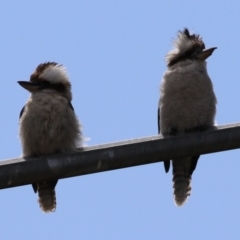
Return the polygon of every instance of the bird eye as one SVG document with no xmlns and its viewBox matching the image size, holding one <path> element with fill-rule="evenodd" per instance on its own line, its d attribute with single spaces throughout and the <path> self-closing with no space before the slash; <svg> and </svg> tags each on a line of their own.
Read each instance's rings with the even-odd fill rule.
<svg viewBox="0 0 240 240">
<path fill-rule="evenodd" d="M 50 84 L 50 82 L 46 80 L 42 79 L 44 80 L 41 80 L 41 84 L 45 86 L 49 86 Z"/>
<path fill-rule="evenodd" d="M 50 84 L 50 82 L 45 80 L 44 81 L 43 79 L 39 85 L 39 90 L 41 90 L 47 88 Z"/>
</svg>

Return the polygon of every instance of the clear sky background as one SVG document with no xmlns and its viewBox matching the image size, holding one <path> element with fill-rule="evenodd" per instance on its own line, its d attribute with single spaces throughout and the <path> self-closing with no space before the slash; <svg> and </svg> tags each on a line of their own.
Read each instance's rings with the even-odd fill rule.
<svg viewBox="0 0 240 240">
<path fill-rule="evenodd" d="M 218 101 L 216 119 L 219 125 L 240 122 L 239 96 L 240 82 L 239 73 L 240 35 L 240 1 L 197 1 L 123 0 L 119 1 L 109 0 L 95 1 L 91 0 L 45 1 L 18 1 L 0 1 L 1 43 L 1 99 L 0 103 L 1 113 L 0 123 L 1 129 L 1 159 L 8 159 L 20 156 L 21 146 L 18 137 L 18 121 L 19 113 L 30 94 L 17 84 L 17 80 L 27 80 L 38 64 L 47 61 L 55 61 L 63 64 L 67 67 L 73 87 L 73 106 L 84 127 L 85 136 L 91 138 L 87 145 L 93 145 L 155 135 L 157 134 L 157 104 L 159 96 L 159 83 L 166 68 L 164 57 L 172 46 L 172 39 L 176 37 L 177 31 L 186 27 L 202 36 L 206 47 L 219 47 L 208 60 L 208 72 L 213 82 Z M 180 239 L 188 240 L 217 239 L 240 239 L 240 181 L 239 177 L 240 161 L 240 150 L 236 150 L 202 156 L 193 175 L 192 194 L 185 206 L 179 208 L 174 205 L 172 193 L 172 173 L 165 174 L 163 164 L 159 163 L 131 168 L 71 178 L 59 181 L 57 187 L 57 209 L 55 213 L 47 214 L 42 213 L 37 202 L 37 196 L 30 185 L 0 191 L 1 240 L 18 239 L 32 240 L 53 239 L 111 240 Z"/>
</svg>

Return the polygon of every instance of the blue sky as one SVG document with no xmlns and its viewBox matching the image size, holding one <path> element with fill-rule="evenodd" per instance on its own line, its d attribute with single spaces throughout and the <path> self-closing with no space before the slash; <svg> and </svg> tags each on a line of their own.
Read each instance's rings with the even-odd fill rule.
<svg viewBox="0 0 240 240">
<path fill-rule="evenodd" d="M 93 145 L 148 136 L 157 134 L 157 104 L 159 96 L 159 84 L 165 68 L 164 56 L 171 48 L 173 39 L 178 31 L 186 27 L 202 36 L 206 47 L 219 47 L 208 60 L 208 72 L 213 82 L 218 101 L 216 119 L 219 125 L 240 121 L 239 100 L 240 85 L 238 76 L 240 45 L 239 14 L 240 6 L 238 1 L 150 1 L 132 0 L 72 1 L 15 1 L 0 2 L 1 40 L 1 116 L 0 121 L 2 138 L 0 159 L 8 159 L 20 156 L 21 148 L 18 137 L 18 122 L 19 112 L 30 94 L 17 84 L 17 80 L 27 80 L 38 64 L 47 61 L 55 61 L 63 64 L 67 67 L 73 87 L 73 106 L 84 127 L 84 135 L 92 139 L 87 144 Z M 19 239 L 87 239 L 121 240 L 190 239 L 239 239 L 240 235 L 240 193 L 239 186 L 240 150 L 230 151 L 202 156 L 193 175 L 192 186 L 192 194 L 188 202 L 181 208 L 175 207 L 172 195 L 172 173 L 166 174 L 161 163 L 66 179 L 59 181 L 57 187 L 57 209 L 55 213 L 45 214 L 41 212 L 37 202 L 37 198 L 30 185 L 0 191 L 1 237 L 6 240 Z"/>
</svg>

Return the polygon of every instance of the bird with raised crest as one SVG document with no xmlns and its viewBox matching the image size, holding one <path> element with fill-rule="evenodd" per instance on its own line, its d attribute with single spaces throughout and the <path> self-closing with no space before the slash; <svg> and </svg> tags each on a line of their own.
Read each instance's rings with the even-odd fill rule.
<svg viewBox="0 0 240 240">
<path fill-rule="evenodd" d="M 20 132 L 19 134 L 22 147 L 22 157 L 32 157 L 30 158 L 39 157 L 45 155 L 65 153 L 73 152 L 82 147 L 83 139 L 80 122 L 75 114 L 73 107 L 71 103 L 72 99 L 71 84 L 66 70 L 64 66 L 53 62 L 46 62 L 37 66 L 36 70 L 30 75 L 30 81 L 19 81 L 18 84 L 30 92 L 30 97 L 23 108 L 20 114 Z M 32 185 L 35 193 L 38 192 L 39 198 L 39 202 L 41 209 L 45 212 L 53 212 L 56 208 L 56 198 L 55 189 L 58 179 L 55 179 L 50 181 L 34 182 Z"/>
<path fill-rule="evenodd" d="M 200 35 L 190 33 L 186 27 L 183 31 L 179 31 L 177 37 L 174 41 L 174 49 L 166 55 L 167 69 L 163 76 L 160 86 L 160 96 L 158 108 L 158 132 L 164 136 L 174 136 L 190 132 L 203 131 L 215 125 L 214 120 L 216 112 L 216 106 L 217 102 L 212 83 L 208 75 L 206 65 L 206 59 L 211 56 L 216 47 L 205 49 L 205 45 Z M 170 167 L 170 162 L 172 162 L 173 179 L 174 197 L 176 205 L 180 206 L 184 204 L 191 192 L 191 177 L 197 165 L 197 162 L 200 156 L 190 156 L 182 158 L 168 160 L 164 161 L 164 168 L 167 173 Z"/>
</svg>

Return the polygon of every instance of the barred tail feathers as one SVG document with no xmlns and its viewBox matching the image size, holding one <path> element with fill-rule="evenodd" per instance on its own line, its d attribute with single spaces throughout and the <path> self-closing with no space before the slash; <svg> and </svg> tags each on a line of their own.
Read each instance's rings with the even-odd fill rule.
<svg viewBox="0 0 240 240">
<path fill-rule="evenodd" d="M 174 195 L 175 202 L 177 206 L 182 206 L 186 201 L 191 192 L 191 188 L 190 184 L 191 180 L 191 177 L 186 175 L 175 174 L 173 177 L 173 181 Z"/>
<path fill-rule="evenodd" d="M 172 161 L 173 163 L 173 180 L 174 196 L 175 202 L 177 206 L 182 206 L 190 195 L 191 193 L 191 185 L 190 187 L 191 179 L 191 173 L 192 159 L 193 158 L 189 157 L 187 158 L 177 159 Z"/>
<path fill-rule="evenodd" d="M 40 207 L 42 210 L 42 211 L 47 213 L 50 212 L 54 212 L 56 209 L 56 200 L 55 187 L 56 183 L 54 184 L 51 182 L 44 182 L 40 183 L 37 183 L 38 187 L 38 194 L 39 198 L 38 200 Z"/>
</svg>

